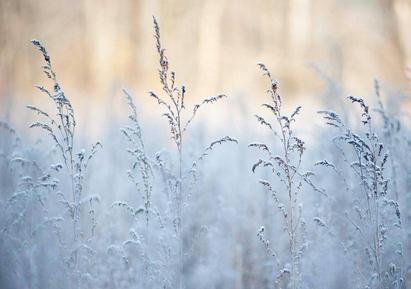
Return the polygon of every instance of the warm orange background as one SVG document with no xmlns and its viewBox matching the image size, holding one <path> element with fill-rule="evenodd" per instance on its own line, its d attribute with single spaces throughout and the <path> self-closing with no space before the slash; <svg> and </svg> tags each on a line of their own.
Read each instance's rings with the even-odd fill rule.
<svg viewBox="0 0 411 289">
<path fill-rule="evenodd" d="M 31 86 L 44 82 L 40 67 L 41 58 L 28 41 L 33 38 L 41 39 L 47 47 L 64 88 L 76 103 L 81 103 L 86 97 L 88 106 L 101 104 L 119 93 L 121 87 L 127 86 L 140 97 L 148 90 L 159 88 L 156 71 L 157 61 L 152 34 L 152 15 L 156 15 L 160 24 L 163 44 L 166 48 L 169 59 L 179 81 L 187 85 L 190 97 L 197 98 L 222 92 L 233 95 L 245 95 L 250 99 L 260 95 L 264 90 L 260 74 L 255 65 L 259 60 L 265 62 L 280 81 L 283 93 L 295 99 L 308 100 L 323 87 L 323 83 L 311 67 L 312 62 L 346 87 L 354 95 L 369 94 L 372 89 L 372 81 L 375 76 L 389 86 L 400 88 L 407 83 L 405 69 L 411 62 L 411 0 L 244 0 L 190 0 L 163 1 L 155 0 L 88 0 L 84 1 L 62 0 L 0 0 L 0 117 L 8 114 L 27 100 L 31 102 L 38 94 Z"/>
</svg>

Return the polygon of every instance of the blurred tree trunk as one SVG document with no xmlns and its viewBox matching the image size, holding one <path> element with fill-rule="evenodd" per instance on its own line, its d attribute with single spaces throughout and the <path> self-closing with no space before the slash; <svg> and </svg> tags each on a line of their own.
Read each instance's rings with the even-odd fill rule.
<svg viewBox="0 0 411 289">
<path fill-rule="evenodd" d="M 392 46 L 392 54 L 389 58 L 395 57 L 398 62 L 398 68 L 403 70 L 393 72 L 397 75 L 402 76 L 404 75 L 404 70 L 409 60 L 410 55 L 411 35 L 409 30 L 411 26 L 411 13 L 409 0 L 380 0 L 383 12 L 382 15 L 386 17 L 381 17 L 389 39 Z"/>
<path fill-rule="evenodd" d="M 411 34 L 410 30 L 411 26 L 411 1 L 407 0 L 393 0 L 391 3 L 393 10 L 395 14 L 396 26 L 398 33 L 398 41 L 401 48 L 404 59 L 404 61 L 407 66 L 411 66 Z"/>
<path fill-rule="evenodd" d="M 201 14 L 199 17 L 199 36 L 198 43 L 199 41 L 198 50 L 198 66 L 197 87 L 207 87 L 211 91 L 217 90 L 220 77 L 219 65 L 220 61 L 221 43 L 221 27 L 224 5 L 224 1 L 205 1 L 202 2 Z"/>
</svg>

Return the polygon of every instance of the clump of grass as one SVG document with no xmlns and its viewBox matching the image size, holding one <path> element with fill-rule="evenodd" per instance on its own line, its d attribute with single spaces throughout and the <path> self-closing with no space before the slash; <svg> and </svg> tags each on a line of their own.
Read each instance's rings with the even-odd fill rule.
<svg viewBox="0 0 411 289">
<path fill-rule="evenodd" d="M 128 117 L 131 124 L 121 129 L 122 133 L 131 147 L 126 149 L 132 161 L 131 167 L 127 174 L 135 189 L 138 196 L 143 201 L 143 206 L 136 208 L 124 201 L 113 202 L 112 206 L 125 208 L 138 225 L 140 215 L 144 215 L 145 223 L 143 237 L 140 238 L 137 226 L 130 229 L 130 234 L 131 238 L 123 243 L 123 247 L 127 245 L 136 243 L 143 247 L 144 271 L 144 278 L 142 278 L 144 288 L 150 287 L 150 280 L 154 278 L 151 268 L 155 266 L 149 256 L 150 242 L 150 216 L 158 216 L 157 210 L 152 207 L 152 197 L 154 178 L 154 174 L 152 166 L 153 161 L 151 160 L 146 152 L 142 134 L 142 130 L 138 119 L 137 110 L 132 97 L 128 91 L 123 89 L 130 112 Z M 125 252 L 124 247 L 121 252 Z M 144 239 L 143 243 L 139 240 Z"/>
<path fill-rule="evenodd" d="M 175 166 L 172 159 L 164 159 L 163 153 L 159 152 L 152 157 L 148 153 L 143 140 L 142 129 L 138 119 L 137 109 L 132 97 L 127 91 L 123 89 L 130 112 L 129 117 L 130 124 L 121 130 L 130 146 L 127 151 L 132 161 L 131 168 L 128 172 L 128 176 L 137 193 L 142 199 L 143 206 L 132 206 L 126 201 L 115 201 L 112 206 L 125 208 L 132 215 L 135 225 L 130 230 L 130 239 L 124 242 L 121 251 L 124 259 L 126 253 L 125 246 L 133 244 L 142 252 L 143 276 L 140 281 L 143 287 L 150 287 L 154 279 L 159 280 L 164 288 L 184 288 L 184 257 L 187 253 L 184 244 L 183 208 L 194 186 L 197 167 L 217 145 L 230 142 L 238 143 L 236 139 L 226 136 L 210 143 L 198 157 L 188 161 L 185 156 L 185 139 L 191 125 L 200 109 L 207 104 L 212 104 L 227 97 L 222 94 L 205 99 L 192 107 L 191 111 L 187 111 L 185 102 L 186 92 L 186 87 L 177 85 L 175 73 L 170 70 L 168 60 L 160 40 L 160 30 L 157 20 L 153 17 L 155 44 L 159 59 L 159 78 L 164 94 L 163 96 L 150 90 L 149 95 L 156 100 L 158 104 L 163 110 L 163 115 L 167 120 L 177 159 Z M 166 198 L 164 202 L 157 196 L 158 203 L 154 204 L 154 194 L 160 191 L 166 192 Z M 144 226 L 139 222 L 144 215 L 145 222 Z M 174 238 L 176 242 L 176 247 L 171 243 Z M 186 166 L 186 162 L 191 162 L 191 166 Z M 166 187 L 156 189 L 157 185 Z M 151 222 L 152 218 L 157 222 Z"/>
<path fill-rule="evenodd" d="M 350 172 L 345 173 L 330 162 L 326 161 L 318 162 L 318 165 L 325 166 L 332 169 L 346 179 L 351 177 L 346 174 L 353 173 L 352 180 L 359 180 L 351 185 L 347 183 L 347 192 L 354 194 L 348 197 L 351 201 L 350 209 L 344 213 L 345 219 L 352 229 L 348 239 L 343 238 L 344 247 L 354 264 L 356 279 L 360 287 L 373 288 L 403 288 L 404 284 L 403 273 L 403 253 L 401 238 L 397 232 L 402 227 L 400 208 L 390 187 L 390 181 L 387 175 L 387 169 L 389 162 L 390 154 L 374 129 L 373 120 L 368 104 L 360 97 L 349 96 L 348 98 L 351 102 L 360 106 L 361 110 L 361 122 L 364 132 L 359 134 L 346 125 L 337 113 L 330 111 L 320 111 L 328 125 L 336 128 L 341 134 L 337 135 L 333 140 Z M 377 96 L 379 94 L 378 85 L 376 85 Z M 386 127 L 388 119 L 384 119 Z"/>
<path fill-rule="evenodd" d="M 48 233 L 61 224 L 61 218 L 50 216 L 48 202 L 51 194 L 56 193 L 59 182 L 54 176 L 60 167 L 56 165 L 43 170 L 37 162 L 30 151 L 25 149 L 19 136 L 15 130 L 8 122 L 0 120 L 0 185 L 1 189 L 0 204 L 0 241 L 1 251 L 9 251 L 2 256 L 1 271 L 13 281 L 1 280 L 1 285 L 7 287 L 7 283 L 19 288 L 27 284 L 28 288 L 40 287 L 40 277 L 37 273 L 40 259 L 36 258 L 36 254 L 43 249 L 45 244 L 41 241 L 44 235 L 51 241 L 53 236 Z"/>
<path fill-rule="evenodd" d="M 80 267 L 80 262 L 84 259 L 87 261 L 89 255 L 93 254 L 93 250 L 87 244 L 93 236 L 96 225 L 93 203 L 99 200 L 98 196 L 85 196 L 83 187 L 84 185 L 84 179 L 90 161 L 94 156 L 101 144 L 98 142 L 93 145 L 89 153 L 84 150 L 77 152 L 75 141 L 76 122 L 74 109 L 69 99 L 64 92 L 58 80 L 49 55 L 46 49 L 40 41 L 33 39 L 32 43 L 42 54 L 44 61 L 42 68 L 44 73 L 51 82 L 53 88 L 49 89 L 43 86 L 36 86 L 39 90 L 47 96 L 56 108 L 55 116 L 35 106 L 28 106 L 28 109 L 36 113 L 40 119 L 32 124 L 29 128 L 39 128 L 47 133 L 54 143 L 58 150 L 63 162 L 59 167 L 64 167 L 70 182 L 70 192 L 63 192 L 59 193 L 60 201 L 64 206 L 72 224 L 72 241 L 62 245 L 64 247 L 68 247 L 68 252 L 64 261 L 70 270 L 69 274 L 73 285 L 79 288 L 82 277 L 86 274 Z M 91 229 L 88 238 L 81 226 L 81 221 L 84 204 L 89 204 L 89 214 L 91 217 Z"/>
<path fill-rule="evenodd" d="M 252 167 L 253 172 L 260 167 L 269 169 L 274 176 L 278 178 L 283 188 L 277 188 L 268 180 L 260 180 L 259 182 L 270 192 L 274 202 L 282 216 L 284 224 L 284 229 L 287 234 L 288 242 L 288 260 L 282 261 L 276 251 L 271 245 L 270 241 L 265 238 L 264 233 L 266 229 L 262 226 L 258 232 L 258 236 L 273 259 L 278 269 L 275 281 L 276 284 L 283 280 L 289 280 L 288 283 L 289 288 L 298 288 L 300 283 L 301 267 L 302 256 L 307 246 L 305 238 L 306 234 L 306 224 L 302 212 L 302 206 L 300 194 L 304 182 L 320 193 L 325 194 L 323 191 L 315 187 L 311 180 L 312 172 L 301 173 L 301 163 L 305 148 L 304 142 L 294 134 L 293 125 L 301 109 L 300 105 L 289 115 L 284 114 L 282 106 L 282 99 L 278 91 L 278 82 L 272 76 L 270 72 L 264 64 L 260 63 L 259 67 L 270 82 L 270 86 L 267 92 L 271 99 L 271 103 L 264 103 L 262 106 L 270 111 L 273 121 L 267 119 L 259 115 L 255 115 L 258 122 L 263 126 L 269 129 L 280 142 L 281 149 L 278 156 L 269 145 L 264 143 L 251 143 L 249 147 L 257 148 L 265 153 L 265 157 L 258 160 Z"/>
<path fill-rule="evenodd" d="M 127 150 L 133 160 L 132 168 L 128 171 L 128 175 L 131 181 L 139 188 L 140 180 L 137 178 L 141 177 L 141 182 L 143 187 L 144 193 L 142 197 L 144 204 L 144 209 L 135 211 L 137 212 L 144 212 L 146 223 L 148 226 L 152 200 L 151 201 L 153 188 L 152 185 L 153 172 L 149 157 L 147 156 L 142 136 L 142 133 L 137 114 L 137 110 L 131 95 L 124 88 L 123 93 L 125 94 L 130 111 L 129 118 L 131 125 L 127 126 L 121 130 L 123 134 L 132 147 Z"/>
</svg>

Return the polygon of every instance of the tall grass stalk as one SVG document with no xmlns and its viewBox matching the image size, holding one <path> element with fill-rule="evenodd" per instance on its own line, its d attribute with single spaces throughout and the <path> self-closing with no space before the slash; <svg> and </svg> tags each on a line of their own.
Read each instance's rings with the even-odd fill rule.
<svg viewBox="0 0 411 289">
<path fill-rule="evenodd" d="M 320 111 L 329 126 L 337 128 L 341 133 L 332 140 L 343 157 L 344 162 L 357 178 L 359 183 L 346 191 L 353 192 L 352 200 L 353 210 L 347 210 L 344 214 L 345 220 L 353 227 L 355 244 L 351 250 L 365 252 L 364 260 L 369 260 L 368 264 L 354 256 L 357 278 L 369 288 L 402 288 L 404 282 L 402 270 L 402 244 L 401 237 L 397 237 L 396 232 L 402 225 L 399 203 L 395 200 L 396 196 L 391 197 L 390 181 L 387 175 L 387 169 L 389 162 L 390 154 L 374 128 L 372 116 L 368 105 L 362 97 L 349 96 L 348 98 L 351 102 L 360 106 L 361 110 L 361 123 L 365 132 L 358 133 L 347 127 L 337 113 L 330 111 Z M 342 171 L 336 169 L 335 165 L 327 161 L 322 161 L 317 164 L 331 168 L 335 171 Z M 389 254 L 391 250 L 395 251 L 393 255 Z M 398 258 L 391 258 L 397 254 Z M 389 242 L 390 238 L 395 240 Z M 390 247 L 394 243 L 394 248 Z"/>
<path fill-rule="evenodd" d="M 180 86 L 176 85 L 176 77 L 175 72 L 169 70 L 169 63 L 165 53 L 165 49 L 161 46 L 160 29 L 157 19 L 153 16 L 154 30 L 154 35 L 156 47 L 159 58 L 159 77 L 165 97 L 160 96 L 156 93 L 152 91 L 148 93 L 153 97 L 164 110 L 163 116 L 167 119 L 171 133 L 171 137 L 176 147 L 178 157 L 177 174 L 175 187 L 176 217 L 175 221 L 176 225 L 178 244 L 178 266 L 179 270 L 178 283 L 178 288 L 184 288 L 184 283 L 183 279 L 184 271 L 184 228 L 183 209 L 185 194 L 184 178 L 187 173 L 193 172 L 193 168 L 197 165 L 195 161 L 192 167 L 186 174 L 184 170 L 184 140 L 187 132 L 198 111 L 202 106 L 216 102 L 226 97 L 226 95 L 222 94 L 212 97 L 203 100 L 200 104 L 194 105 L 192 112 L 187 115 L 185 104 L 186 89 L 184 85 Z M 230 137 L 226 136 L 217 141 L 212 142 L 198 159 L 200 162 L 215 145 L 227 142 L 238 142 Z"/>
<path fill-rule="evenodd" d="M 52 89 L 48 89 L 43 86 L 36 86 L 42 93 L 46 94 L 54 105 L 57 111 L 55 116 L 54 116 L 35 106 L 28 106 L 28 108 L 40 116 L 40 120 L 33 123 L 29 128 L 40 128 L 48 134 L 57 148 L 64 163 L 71 185 L 71 197 L 64 193 L 59 193 L 60 201 L 64 205 L 66 210 L 69 214 L 72 224 L 72 243 L 66 262 L 71 270 L 69 274 L 71 274 L 72 288 L 81 288 L 81 278 L 83 273 L 79 267 L 80 252 L 84 249 L 87 254 L 92 254 L 93 250 L 86 244 L 94 234 L 94 230 L 96 225 L 94 215 L 93 202 L 99 201 L 97 196 L 89 196 L 85 199 L 83 193 L 84 177 L 90 161 L 97 151 L 97 148 L 102 145 L 98 142 L 93 146 L 88 154 L 83 150 L 75 154 L 75 139 L 76 121 L 73 106 L 62 89 L 52 65 L 50 56 L 40 41 L 36 40 L 32 40 L 33 45 L 40 51 L 44 59 L 43 72 L 52 83 Z M 81 218 L 82 208 L 85 203 L 90 203 L 91 227 L 90 235 L 87 239 L 81 228 Z"/>
<path fill-rule="evenodd" d="M 258 160 L 252 167 L 253 173 L 259 167 L 268 168 L 279 180 L 282 185 L 284 185 L 286 194 L 282 194 L 279 188 L 278 191 L 271 182 L 267 180 L 258 181 L 271 193 L 274 203 L 278 208 L 283 218 L 285 224 L 285 228 L 288 238 L 289 262 L 282 264 L 276 251 L 264 236 L 264 226 L 259 230 L 258 236 L 265 246 L 268 252 L 273 258 L 278 269 L 278 273 L 275 282 L 277 284 L 289 275 L 289 284 L 290 288 L 295 289 L 299 287 L 301 270 L 301 258 L 307 246 L 306 238 L 306 225 L 303 214 L 300 192 L 304 182 L 315 190 L 325 195 L 325 193 L 314 185 L 311 180 L 312 172 L 302 173 L 300 168 L 305 149 L 304 142 L 294 134 L 293 125 L 301 109 L 300 105 L 288 116 L 283 112 L 282 103 L 282 99 L 278 91 L 278 82 L 272 76 L 270 72 L 264 64 L 258 64 L 264 75 L 268 78 L 270 85 L 267 92 L 271 99 L 271 103 L 264 103 L 262 106 L 270 111 L 274 124 L 270 121 L 259 115 L 255 115 L 258 122 L 264 127 L 268 128 L 275 138 L 280 141 L 281 155 L 275 155 L 273 149 L 268 145 L 264 143 L 253 143 L 249 145 L 262 151 L 266 154 L 266 158 Z"/>
</svg>

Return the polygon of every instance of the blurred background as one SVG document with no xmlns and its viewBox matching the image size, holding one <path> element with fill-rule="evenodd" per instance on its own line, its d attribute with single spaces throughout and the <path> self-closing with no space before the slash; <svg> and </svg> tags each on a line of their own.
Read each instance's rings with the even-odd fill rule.
<svg viewBox="0 0 411 289">
<path fill-rule="evenodd" d="M 176 71 L 178 81 L 188 86 L 189 98 L 194 100 L 219 93 L 225 93 L 233 97 L 244 95 L 248 100 L 264 95 L 265 85 L 256 66 L 259 61 L 266 63 L 280 82 L 284 94 L 291 99 L 312 104 L 316 101 L 311 97 L 325 85 L 317 73 L 321 71 L 355 95 L 370 94 L 373 78 L 378 78 L 388 86 L 402 88 L 407 81 L 406 69 L 411 63 L 411 0 L 256 0 L 250 1 L 216 0 L 191 1 L 187 0 L 164 1 L 152 0 L 120 0 L 116 1 L 98 0 L 75 1 L 69 0 L 0 0 L 0 116 L 17 121 L 21 116 L 13 118 L 13 112 L 40 95 L 32 86 L 45 81 L 40 68 L 41 58 L 29 42 L 33 37 L 42 40 L 48 49 L 63 87 L 78 109 L 89 111 L 90 106 L 97 108 L 119 93 L 122 86 L 129 87 L 139 98 L 148 99 L 145 94 L 149 89 L 158 89 L 157 66 L 158 62 L 153 39 L 152 14 L 158 18 L 161 29 L 163 45 L 167 50 L 172 69 Z"/>
<path fill-rule="evenodd" d="M 250 142 L 261 141 L 277 146 L 279 141 L 253 118 L 267 99 L 265 92 L 269 85 L 255 63 L 264 62 L 279 81 L 287 112 L 299 105 L 304 106 L 295 127 L 297 135 L 306 141 L 307 152 L 304 156 L 304 166 L 310 167 L 319 160 L 330 159 L 345 165 L 332 143 L 335 131 L 329 132 L 317 110 L 327 108 L 337 111 L 353 127 L 361 123 L 357 105 L 351 105 L 343 98 L 349 95 L 362 96 L 375 108 L 374 77 L 380 80 L 385 104 L 391 116 L 405 119 L 400 132 L 379 131 L 393 152 L 392 179 L 398 180 L 401 210 L 411 213 L 411 181 L 409 128 L 411 119 L 401 99 L 411 92 L 411 0 L 132 0 L 0 0 L 0 122 L 8 120 L 24 140 L 20 149 L 20 138 L 8 137 L 7 125 L 0 128 L 0 161 L 0 181 L 0 205 L 20 188 L 20 177 L 26 176 L 26 171 L 8 170 L 16 155 L 38 162 L 44 168 L 61 161 L 46 133 L 27 127 L 41 118 L 25 108 L 28 103 L 54 115 L 55 109 L 46 96 L 33 86 L 39 84 L 49 87 L 50 83 L 42 72 L 43 58 L 29 40 L 37 38 L 46 46 L 58 78 L 77 115 L 76 148 L 88 148 L 99 139 L 103 145 L 92 163 L 84 184 L 86 196 L 101 196 L 97 210 L 97 238 L 92 240 L 98 266 L 88 270 L 98 277 L 90 288 L 132 288 L 126 283 L 137 275 L 141 259 L 134 258 L 133 270 L 123 270 L 122 255 L 111 254 L 107 248 L 122 244 L 131 227 L 142 233 L 144 223 L 135 223 L 125 212 L 112 209 L 113 202 L 125 200 L 138 207 L 142 199 L 126 173 L 134 164 L 126 150 L 130 145 L 119 129 L 129 124 L 127 103 L 120 88 L 127 87 L 135 99 L 147 152 L 150 157 L 161 156 L 171 171 L 176 170 L 177 159 L 168 124 L 155 100 L 148 96 L 147 91 L 162 92 L 158 77 L 158 57 L 153 38 L 153 14 L 157 17 L 161 30 L 161 41 L 179 83 L 187 86 L 186 111 L 189 117 L 193 105 L 205 97 L 226 93 L 230 99 L 200 110 L 185 140 L 186 165 L 190 165 L 211 141 L 226 135 L 239 139 L 239 145 L 218 146 L 199 170 L 195 189 L 189 188 L 188 205 L 184 207 L 186 243 L 190 244 L 186 267 L 187 288 L 271 288 L 274 264 L 257 237 L 258 229 L 265 225 L 268 238 L 286 255 L 287 243 L 279 211 L 272 208 L 270 192 L 258 185 L 258 179 L 271 179 L 267 170 L 252 174 L 251 169 L 261 155 L 247 147 Z M 337 244 L 318 230 L 312 218 L 323 215 L 348 239 L 345 210 L 354 208 L 352 200 L 340 178 L 325 170 L 318 174 L 317 182 L 331 193 L 327 200 L 308 189 L 303 198 L 310 243 L 304 275 L 309 288 L 349 288 L 354 275 L 346 274 L 352 266 L 350 260 L 343 259 Z M 39 249 L 30 246 L 37 255 L 12 257 L 6 256 L 0 264 L 0 288 L 32 288 L 23 286 L 5 287 L 1 284 L 22 282 L 48 284 L 49 275 L 56 276 L 50 286 L 36 286 L 45 288 L 70 288 L 61 283 L 63 270 L 55 268 L 59 243 L 47 232 L 38 239 Z M 165 198 L 167 179 L 157 174 L 154 186 L 154 202 L 170 223 L 147 252 L 157 253 L 162 239 L 167 243 L 175 225 L 173 211 L 166 211 L 169 197 Z M 67 211 L 58 195 L 50 198 L 51 217 Z M 15 239 L 0 238 L 0 255 L 15 253 Z M 406 249 L 405 262 L 411 254 L 411 214 L 405 218 Z M 31 236 L 31 220 L 16 227 L 16 235 L 24 241 L 26 232 Z M 69 177 L 64 170 L 57 175 L 62 182 L 58 189 L 69 194 Z M 0 210 L 0 222 L 10 223 L 7 210 Z M 10 207 L 10 219 L 19 211 L 20 203 L 16 202 L 16 207 Z M 353 260 L 365 261 L 363 249 Z M 95 219 L 84 218 L 84 225 L 92 225 Z M 353 179 L 353 192 L 357 192 L 357 180 Z M 154 235 L 158 235 L 157 227 L 150 227 Z M 38 269 L 27 260 L 39 263 Z M 48 217 L 40 207 L 39 215 Z M 408 273 L 411 277 L 411 266 L 407 263 Z M 71 232 L 65 224 L 62 231 Z M 10 270 L 21 275 L 8 274 Z"/>
</svg>

